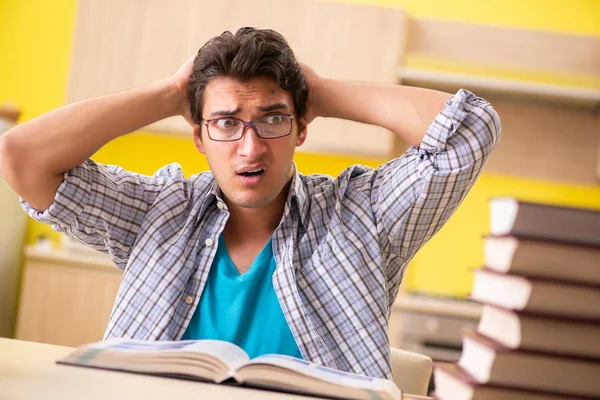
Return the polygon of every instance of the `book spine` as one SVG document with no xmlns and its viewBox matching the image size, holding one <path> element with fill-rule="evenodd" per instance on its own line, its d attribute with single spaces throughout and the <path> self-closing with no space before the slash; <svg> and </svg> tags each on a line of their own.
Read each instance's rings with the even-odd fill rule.
<svg viewBox="0 0 600 400">
<path fill-rule="evenodd" d="M 445 363 L 434 363 L 434 373 L 442 370 L 474 388 L 478 387 L 503 390 L 509 391 L 517 393 L 530 394 L 547 395 L 548 399 L 557 400 L 566 399 L 573 400 L 573 397 L 569 395 L 564 395 L 545 390 L 541 390 L 517 388 L 508 385 L 498 384 L 482 384 L 476 381 L 466 370 L 456 363 L 453 363 L 451 368 L 443 365 Z M 588 400 L 598 399 L 596 397 L 580 395 L 576 398 L 583 400 Z M 455 367 L 455 371 L 451 369 Z"/>
<path fill-rule="evenodd" d="M 600 242 L 595 240 L 589 241 L 566 240 L 560 237 L 553 236 L 547 237 L 549 236 L 531 234 L 513 233 L 503 234 L 505 235 L 491 234 L 487 234 L 481 235 L 482 239 L 491 238 L 514 238 L 520 241 L 539 242 L 558 245 L 568 247 L 580 247 L 600 250 Z"/>
<path fill-rule="evenodd" d="M 527 349 L 517 349 L 517 350 L 510 348 L 483 334 L 472 328 L 464 329 L 460 332 L 462 338 L 468 337 L 476 341 L 493 350 L 497 353 L 508 353 L 528 355 L 550 358 L 549 362 L 559 362 L 562 360 L 567 360 L 588 363 L 595 366 L 596 365 L 600 366 L 600 359 L 574 355 L 569 355 L 551 352 Z"/>
<path fill-rule="evenodd" d="M 503 307 L 499 305 L 491 304 L 475 300 L 473 301 L 483 305 L 487 305 L 492 307 L 511 312 L 516 314 L 520 317 L 527 318 L 534 318 L 542 320 L 552 321 L 557 322 L 563 322 L 567 324 L 571 323 L 578 324 L 584 324 L 599 329 L 599 338 L 600 336 L 600 321 L 592 319 L 587 319 L 570 316 L 565 316 L 558 314 L 547 313 L 543 314 L 535 312 L 520 310 L 514 310 Z"/>
<path fill-rule="evenodd" d="M 559 284 L 563 286 L 567 286 L 575 288 L 586 288 L 598 290 L 600 291 L 600 284 L 581 282 L 571 282 L 564 279 L 560 279 L 549 277 L 544 277 L 532 276 L 528 274 L 517 273 L 513 273 L 507 274 L 497 271 L 488 267 L 484 265 L 479 269 L 473 269 L 474 272 L 480 270 L 490 274 L 506 276 L 512 276 L 524 278 L 533 283 L 537 282 L 542 283 Z"/>
</svg>

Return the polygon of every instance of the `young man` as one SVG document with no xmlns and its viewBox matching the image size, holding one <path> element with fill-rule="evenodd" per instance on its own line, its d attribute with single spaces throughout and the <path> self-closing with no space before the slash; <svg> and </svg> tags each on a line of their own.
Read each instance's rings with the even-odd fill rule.
<svg viewBox="0 0 600 400">
<path fill-rule="evenodd" d="M 274 31 L 245 28 L 233 34 L 227 32 L 211 40 L 170 78 L 136 89 L 63 107 L 13 129 L 0 138 L 0 172 L 22 198 L 29 215 L 110 254 L 116 265 L 125 272 L 105 336 L 155 340 L 216 338 L 237 343 L 254 356 L 266 353 L 289 354 L 338 369 L 378 377 L 391 377 L 387 320 L 407 263 L 421 246 L 444 224 L 465 197 L 499 139 L 500 121 L 490 104 L 463 89 L 454 95 L 423 89 L 332 80 L 320 77 L 307 66 L 300 67 L 284 39 Z M 307 125 L 316 117 L 335 117 L 384 126 L 414 145 L 405 155 L 375 169 L 354 165 L 335 178 L 319 175 L 304 176 L 295 170 L 293 153 L 306 139 Z M 172 115 L 184 115 L 193 126 L 195 147 L 208 158 L 211 171 L 185 178 L 177 164 L 167 166 L 149 178 L 87 159 L 108 141 Z"/>
</svg>

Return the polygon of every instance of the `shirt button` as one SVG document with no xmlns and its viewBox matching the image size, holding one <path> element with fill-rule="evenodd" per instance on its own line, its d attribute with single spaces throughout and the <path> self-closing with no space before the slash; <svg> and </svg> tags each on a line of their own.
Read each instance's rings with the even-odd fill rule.
<svg viewBox="0 0 600 400">
<path fill-rule="evenodd" d="M 213 240 L 209 238 L 210 239 L 206 239 L 205 244 L 205 245 L 210 247 L 211 245 L 212 247 L 213 241 Z"/>
<path fill-rule="evenodd" d="M 225 206 L 222 202 L 218 202 L 217 205 L 218 208 L 222 210 L 222 208 L 223 210 Z"/>
<path fill-rule="evenodd" d="M 189 305 L 190 304 L 192 304 L 193 300 L 194 299 L 190 296 L 187 296 L 185 299 L 185 303 Z"/>
</svg>

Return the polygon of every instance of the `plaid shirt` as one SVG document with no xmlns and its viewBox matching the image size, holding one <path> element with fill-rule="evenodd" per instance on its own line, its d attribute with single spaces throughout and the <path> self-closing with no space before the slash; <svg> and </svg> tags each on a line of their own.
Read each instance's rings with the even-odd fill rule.
<svg viewBox="0 0 600 400">
<path fill-rule="evenodd" d="M 419 147 L 413 147 L 402 156 L 374 169 L 354 164 L 335 177 L 294 173 L 281 222 L 274 233 L 272 244 L 277 268 L 272 279 L 281 307 L 303 357 L 313 362 L 346 371 L 391 379 L 390 348 L 387 334 L 389 315 L 407 264 L 419 249 L 435 234 L 454 212 L 476 180 L 489 155 L 497 143 L 500 132 L 500 120 L 493 108 L 484 100 L 462 89 L 448 101 L 446 107 L 435 119 Z M 217 239 L 225 227 L 229 214 L 212 174 L 206 171 L 186 179 L 177 163 L 168 165 L 152 176 L 144 176 L 88 160 L 65 174 L 52 205 L 44 212 L 36 211 L 23 200 L 23 206 L 33 219 L 44 222 L 98 250 L 109 254 L 117 267 L 125 271 L 104 338 L 123 337 L 150 340 L 178 340 L 183 335 L 197 306 L 216 252 Z"/>
</svg>

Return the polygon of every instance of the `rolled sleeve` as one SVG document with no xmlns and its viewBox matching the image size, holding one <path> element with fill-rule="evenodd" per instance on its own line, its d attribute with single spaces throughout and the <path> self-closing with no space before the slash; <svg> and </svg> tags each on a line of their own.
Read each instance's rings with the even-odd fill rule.
<svg viewBox="0 0 600 400">
<path fill-rule="evenodd" d="M 374 212 L 379 224 L 380 233 L 389 246 L 389 252 L 408 260 L 437 232 L 456 210 L 478 177 L 489 156 L 498 143 L 501 128 L 499 116 L 488 102 L 465 90 L 460 90 L 446 102 L 446 107 L 437 116 L 429 128 L 420 146 L 411 148 L 401 157 L 379 167 L 377 171 L 372 198 Z M 400 276 L 397 271 L 390 271 L 389 276 Z"/>
<path fill-rule="evenodd" d="M 63 181 L 59 186 L 53 202 L 46 211 L 38 211 L 21 198 L 22 207 L 34 220 L 51 225 L 54 230 L 62 232 L 92 248 L 110 255 L 118 268 L 125 268 L 134 244 L 148 210 L 168 185 L 184 188 L 185 179 L 179 166 L 175 164 L 168 165 L 152 176 L 145 176 L 130 172 L 115 166 L 99 164 L 91 160 L 87 160 L 82 164 L 66 172 Z M 178 182 L 182 185 L 171 185 Z"/>
<path fill-rule="evenodd" d="M 465 166 L 478 166 L 485 163 L 489 155 L 496 146 L 498 141 L 501 129 L 499 116 L 490 104 L 485 100 L 476 96 L 472 93 L 465 90 L 460 90 L 446 102 L 446 107 L 435 119 L 429 128 L 417 151 L 421 158 L 434 154 L 436 155 L 432 160 L 436 169 L 447 170 L 461 169 Z"/>
<path fill-rule="evenodd" d="M 64 173 L 64 177 L 63 181 L 59 186 L 53 202 L 46 211 L 35 210 L 28 202 L 21 198 L 21 205 L 28 215 L 39 222 L 52 225 L 53 229 L 61 232 L 61 226 L 65 226 L 71 224 L 81 213 L 90 201 L 93 180 L 89 171 L 90 166 L 86 163 Z"/>
</svg>

